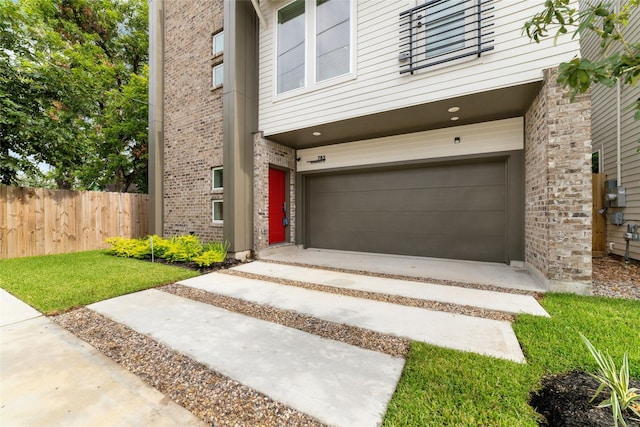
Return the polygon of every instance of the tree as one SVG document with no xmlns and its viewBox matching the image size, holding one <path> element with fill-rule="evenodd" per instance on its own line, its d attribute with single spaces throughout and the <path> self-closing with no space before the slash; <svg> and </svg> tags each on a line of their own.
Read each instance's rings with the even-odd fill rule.
<svg viewBox="0 0 640 427">
<path fill-rule="evenodd" d="M 131 190 L 135 181 L 137 189 L 146 189 L 146 119 L 140 120 L 142 113 L 146 116 L 147 54 L 147 1 L 141 0 L 0 0 L 0 156 L 0 181 L 15 185 L 20 179 L 36 181 L 41 172 L 38 164 L 51 165 L 50 174 L 60 188 L 83 188 L 99 190 L 111 187 L 121 191 Z"/>
<path fill-rule="evenodd" d="M 544 5 L 545 9 L 524 24 L 524 30 L 529 38 L 537 43 L 546 38 L 551 27 L 556 29 L 555 39 L 573 29 L 573 37 L 590 32 L 600 37 L 602 52 L 602 58 L 583 58 L 577 57 L 570 61 L 560 64 L 558 81 L 572 90 L 572 99 L 576 94 L 585 92 L 595 83 L 600 83 L 610 87 L 618 83 L 636 88 L 640 79 L 640 41 L 625 39 L 623 29 L 628 25 L 633 11 L 640 6 L 640 0 L 628 0 L 616 13 L 610 4 L 602 2 L 589 4 L 580 10 L 571 6 L 571 0 L 547 0 Z M 640 121 L 640 98 L 628 107 L 634 110 L 634 118 Z"/>
</svg>

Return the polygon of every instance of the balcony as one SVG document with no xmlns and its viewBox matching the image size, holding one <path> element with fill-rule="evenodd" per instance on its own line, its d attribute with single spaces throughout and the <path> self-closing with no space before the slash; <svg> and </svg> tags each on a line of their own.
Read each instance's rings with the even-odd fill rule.
<svg viewBox="0 0 640 427">
<path fill-rule="evenodd" d="M 480 57 L 483 53 L 493 50 L 492 28 L 494 25 L 492 12 L 494 8 L 491 4 L 494 0 L 431 0 L 421 5 L 400 13 L 400 74 L 413 73 L 418 70 L 461 59 L 474 56 Z"/>
</svg>

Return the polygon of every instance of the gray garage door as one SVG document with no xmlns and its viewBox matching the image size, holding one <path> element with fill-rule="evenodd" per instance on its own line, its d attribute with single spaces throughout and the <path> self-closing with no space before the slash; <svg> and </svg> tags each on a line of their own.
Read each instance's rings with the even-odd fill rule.
<svg viewBox="0 0 640 427">
<path fill-rule="evenodd" d="M 308 246 L 318 248 L 497 262 L 506 262 L 506 160 L 463 163 L 309 176 L 308 181 Z"/>
</svg>

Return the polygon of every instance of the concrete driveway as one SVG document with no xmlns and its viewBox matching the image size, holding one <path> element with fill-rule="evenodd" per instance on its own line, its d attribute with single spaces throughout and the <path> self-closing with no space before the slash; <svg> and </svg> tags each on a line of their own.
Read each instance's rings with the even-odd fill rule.
<svg viewBox="0 0 640 427">
<path fill-rule="evenodd" d="M 292 260 L 299 263 L 322 265 L 316 268 L 260 261 L 239 265 L 229 273 L 213 273 L 179 282 L 179 288 L 202 291 L 219 299 L 226 298 L 256 307 L 266 307 L 280 314 L 293 313 L 324 322 L 338 329 L 347 327 L 391 337 L 398 337 L 521 363 L 525 360 L 509 321 L 492 319 L 490 313 L 548 315 L 529 293 L 541 290 L 526 273 L 510 267 L 451 264 L 445 261 L 309 250 L 284 247 L 261 256 L 272 261 Z M 148 290 L 92 304 L 88 308 L 186 356 L 227 377 L 326 424 L 336 426 L 379 426 L 404 367 L 404 359 L 338 339 L 331 339 L 285 325 L 277 318 L 260 318 L 161 290 Z M 109 358 L 4 291 L 0 290 L 1 315 L 0 388 L 0 417 L 6 425 L 202 425 L 202 421 Z M 448 286 L 399 278 L 443 275 L 454 272 L 456 281 L 473 280 L 494 288 Z M 327 270 L 329 266 L 340 269 L 370 271 L 399 277 L 376 277 L 371 275 Z M 456 313 L 455 307 L 479 312 L 478 316 Z M 429 304 L 455 308 L 448 311 L 433 310 Z"/>
</svg>

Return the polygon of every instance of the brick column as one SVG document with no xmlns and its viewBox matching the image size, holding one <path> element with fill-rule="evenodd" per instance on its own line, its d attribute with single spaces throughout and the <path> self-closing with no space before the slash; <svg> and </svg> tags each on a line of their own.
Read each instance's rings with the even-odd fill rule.
<svg viewBox="0 0 640 427">
<path fill-rule="evenodd" d="M 296 215 L 295 184 L 296 158 L 294 149 L 275 143 L 264 138 L 262 132 L 258 132 L 254 136 L 254 239 L 254 249 L 256 253 L 269 246 L 268 238 L 269 218 L 269 189 L 268 185 L 269 177 L 269 166 L 275 166 L 288 171 L 289 185 L 289 217 L 288 242 L 293 243 L 295 239 Z"/>
<path fill-rule="evenodd" d="M 544 70 L 544 80 L 541 90 L 526 114 L 525 121 L 525 262 L 528 269 L 552 291 L 590 293 L 592 268 L 591 255 L 592 236 L 591 155 L 591 107 L 590 94 L 576 96 L 573 102 L 565 91 L 557 82 L 557 68 Z"/>
</svg>

